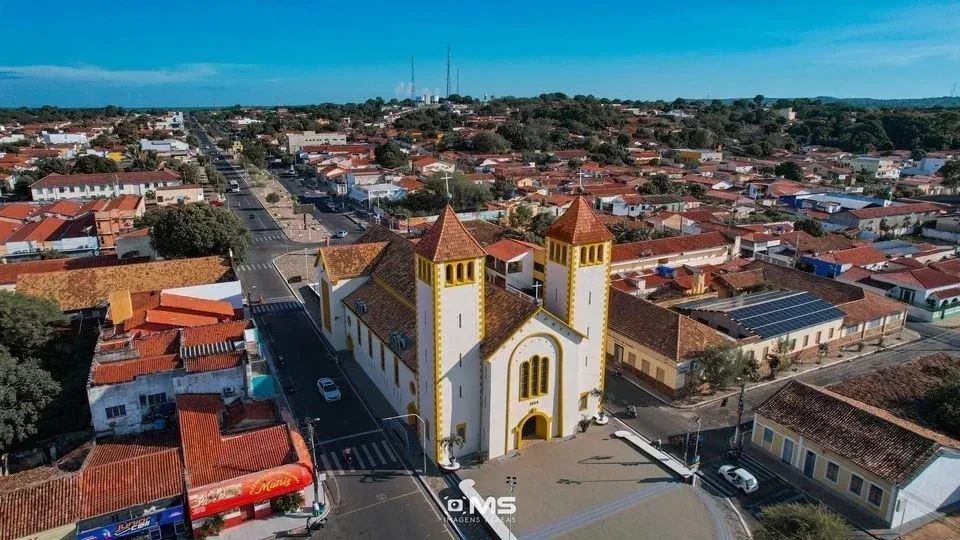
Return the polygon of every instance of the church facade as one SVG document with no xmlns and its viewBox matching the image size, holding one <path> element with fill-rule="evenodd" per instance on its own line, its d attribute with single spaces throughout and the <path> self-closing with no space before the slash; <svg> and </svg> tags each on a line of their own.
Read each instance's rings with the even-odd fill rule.
<svg viewBox="0 0 960 540">
<path fill-rule="evenodd" d="M 354 244 L 322 247 L 317 257 L 322 332 L 336 349 L 352 351 L 355 360 L 395 408 L 423 430 L 427 453 L 438 462 L 476 453 L 492 458 L 511 453 L 530 441 L 574 435 L 582 418 L 596 415 L 603 386 L 610 261 L 612 237 L 581 196 L 546 232 L 547 260 L 542 302 L 506 290 L 485 280 L 485 252 L 448 206 L 428 233 L 415 243 L 382 228 L 373 228 Z M 462 437 L 463 446 L 443 443 L 456 433 Z"/>
</svg>

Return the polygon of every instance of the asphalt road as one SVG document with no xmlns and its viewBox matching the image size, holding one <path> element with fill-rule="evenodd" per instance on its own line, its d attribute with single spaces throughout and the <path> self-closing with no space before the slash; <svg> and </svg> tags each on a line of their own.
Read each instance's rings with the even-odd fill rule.
<svg viewBox="0 0 960 540">
<path fill-rule="evenodd" d="M 237 179 L 241 187 L 240 193 L 228 194 L 229 207 L 243 219 L 253 234 L 253 243 L 247 259 L 236 265 L 243 288 L 254 301 L 251 310 L 265 341 L 275 355 L 282 355 L 285 365 L 280 374 L 286 380 L 293 381 L 294 389 L 286 395 L 296 418 L 319 418 L 314 424 L 318 470 L 329 475 L 326 483 L 332 510 L 327 526 L 314 534 L 316 538 L 356 539 L 369 538 L 452 538 L 443 517 L 391 446 L 376 421 L 334 361 L 325 344 L 273 265 L 272 260 L 281 254 L 308 246 L 316 247 L 324 243 L 290 243 L 249 189 L 245 173 L 228 161 L 217 159 L 219 153 L 200 129 L 194 125 L 194 134 L 211 149 L 215 165 L 229 180 Z M 326 403 L 315 386 L 319 377 L 330 377 L 339 385 L 343 396 L 339 402 Z M 355 224 L 351 236 L 339 242 L 348 242 L 360 234 Z M 349 447 L 355 460 L 350 464 L 343 453 Z M 321 222 L 329 228 L 336 226 Z"/>
</svg>

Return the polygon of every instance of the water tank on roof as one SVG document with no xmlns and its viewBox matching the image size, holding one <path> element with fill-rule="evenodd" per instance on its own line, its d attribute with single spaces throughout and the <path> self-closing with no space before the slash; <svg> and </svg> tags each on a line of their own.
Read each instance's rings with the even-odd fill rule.
<svg viewBox="0 0 960 540">
<path fill-rule="evenodd" d="M 656 269 L 657 274 L 666 277 L 672 277 L 674 273 L 674 269 L 671 267 L 663 265 L 665 266 L 658 266 Z"/>
</svg>

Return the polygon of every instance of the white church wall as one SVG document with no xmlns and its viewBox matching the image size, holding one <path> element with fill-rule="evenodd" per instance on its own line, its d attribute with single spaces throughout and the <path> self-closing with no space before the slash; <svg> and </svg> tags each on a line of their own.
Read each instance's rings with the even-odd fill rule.
<svg viewBox="0 0 960 540">
<path fill-rule="evenodd" d="M 418 371 L 416 375 L 419 380 L 419 396 L 418 405 L 421 417 L 429 423 L 428 433 L 431 441 L 435 441 L 436 433 L 436 422 L 434 404 L 435 387 L 434 382 L 434 337 L 433 288 L 417 278 L 416 284 L 417 312 L 417 331 Z M 436 459 L 436 448 L 434 443 L 428 443 L 426 447 L 426 452 L 432 459 Z"/>
<path fill-rule="evenodd" d="M 578 392 L 588 392 L 600 386 L 602 363 L 605 345 L 603 338 L 607 293 L 607 267 L 603 264 L 590 266 L 581 266 L 577 268 L 577 277 L 574 291 L 575 311 L 573 327 L 587 337 L 580 347 L 580 360 L 578 368 L 579 377 L 577 382 Z"/>
<path fill-rule="evenodd" d="M 568 283 L 569 271 L 566 265 L 562 265 L 554 262 L 548 258 L 546 262 L 545 275 L 545 281 L 543 294 L 544 304 L 547 310 L 563 320 L 565 320 L 567 315 L 566 311 L 568 290 Z"/>
</svg>

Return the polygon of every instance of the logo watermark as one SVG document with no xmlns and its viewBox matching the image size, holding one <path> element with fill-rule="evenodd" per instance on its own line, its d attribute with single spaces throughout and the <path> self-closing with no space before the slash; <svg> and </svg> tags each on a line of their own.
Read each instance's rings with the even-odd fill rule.
<svg viewBox="0 0 960 540">
<path fill-rule="evenodd" d="M 483 497 L 471 496 L 464 499 L 452 498 L 445 500 L 446 508 L 454 520 L 460 523 L 482 523 L 485 515 L 489 517 L 495 516 L 505 523 L 511 523 L 515 521 L 515 515 L 517 511 L 516 500 L 515 496 L 491 497 Z"/>
</svg>

